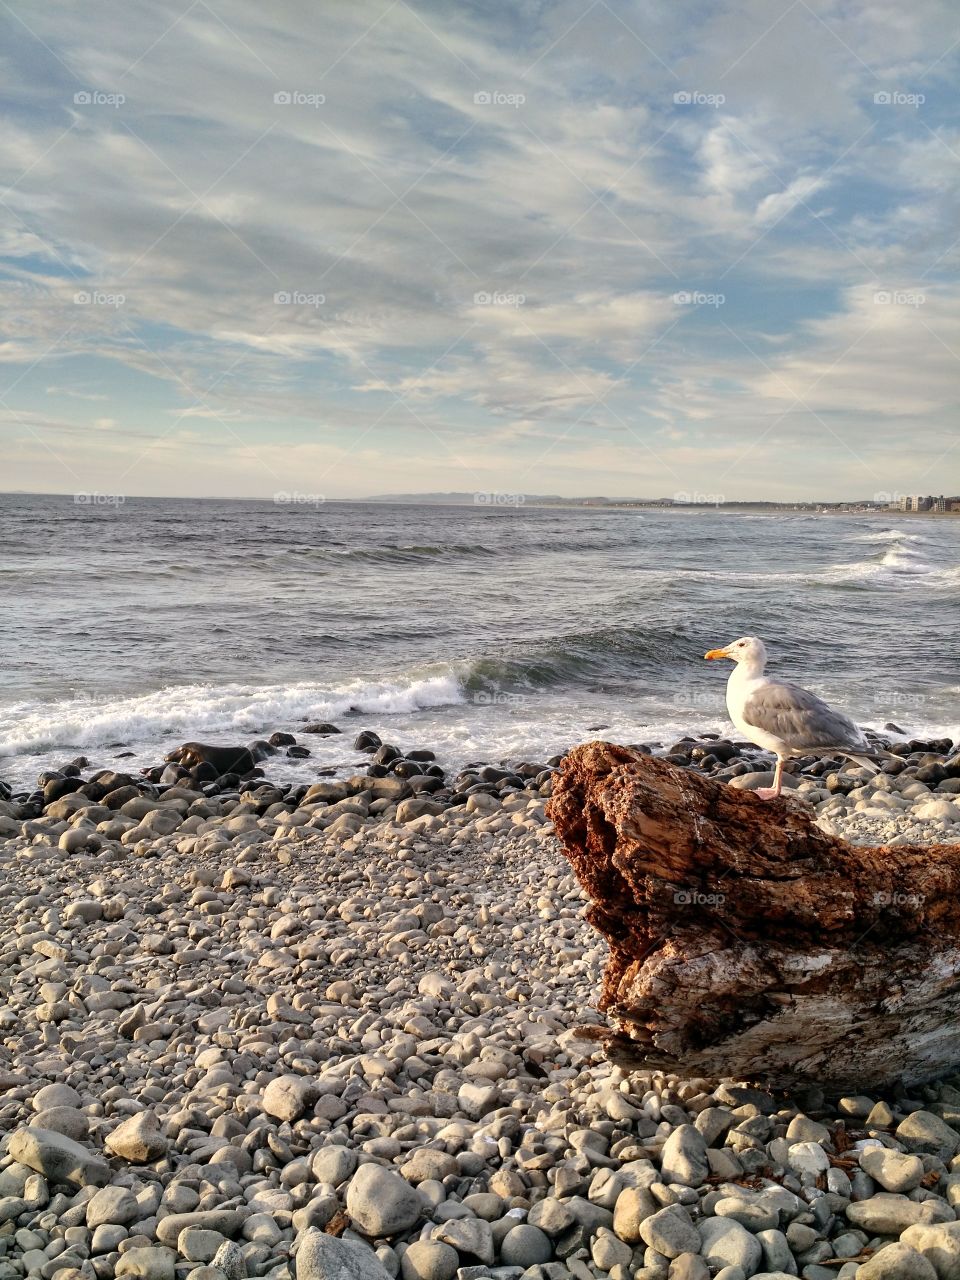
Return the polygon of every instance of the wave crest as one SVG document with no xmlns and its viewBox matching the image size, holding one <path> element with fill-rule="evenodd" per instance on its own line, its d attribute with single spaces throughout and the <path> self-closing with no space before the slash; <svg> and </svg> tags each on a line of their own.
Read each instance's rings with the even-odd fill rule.
<svg viewBox="0 0 960 1280">
<path fill-rule="evenodd" d="M 898 529 L 892 528 L 864 534 L 859 536 L 854 540 L 858 542 L 877 543 L 882 543 L 895 541 L 928 542 L 926 538 L 919 534 Z"/>
<path fill-rule="evenodd" d="M 459 680 L 453 674 L 437 674 L 392 681 L 355 680 L 331 688 L 312 683 L 256 688 L 234 683 L 215 688 L 205 685 L 170 687 L 139 695 L 111 699 L 75 698 L 38 707 L 27 703 L 9 708 L 0 742 L 0 755 L 31 753 L 53 747 L 97 747 L 117 741 L 197 737 L 206 733 L 234 732 L 240 739 L 304 719 L 333 720 L 352 712 L 382 715 L 404 713 L 465 701 Z"/>
</svg>

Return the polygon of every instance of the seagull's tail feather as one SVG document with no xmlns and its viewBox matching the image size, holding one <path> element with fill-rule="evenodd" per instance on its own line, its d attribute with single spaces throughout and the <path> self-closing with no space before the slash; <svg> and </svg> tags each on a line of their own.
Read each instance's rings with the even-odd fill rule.
<svg viewBox="0 0 960 1280">
<path fill-rule="evenodd" d="M 858 763 L 864 767 L 873 769 L 874 773 L 879 772 L 883 761 L 894 759 L 894 754 L 881 748 L 876 748 L 868 751 L 856 752 L 845 751 L 841 752 L 845 757 Z"/>
<path fill-rule="evenodd" d="M 880 766 L 874 757 L 863 755 L 856 755 L 850 754 L 846 758 L 854 761 L 864 767 L 869 769 L 875 774 L 880 772 Z"/>
</svg>

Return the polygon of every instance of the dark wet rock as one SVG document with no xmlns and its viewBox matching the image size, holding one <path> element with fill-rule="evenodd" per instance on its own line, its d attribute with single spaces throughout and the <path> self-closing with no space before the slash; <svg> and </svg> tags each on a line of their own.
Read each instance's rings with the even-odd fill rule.
<svg viewBox="0 0 960 1280">
<path fill-rule="evenodd" d="M 82 783 L 82 779 L 78 775 L 69 777 L 63 776 L 51 779 L 43 786 L 43 795 L 44 803 L 48 804 L 59 799 L 64 796 L 78 791 Z"/>
<path fill-rule="evenodd" d="M 420 764 L 408 759 L 403 759 L 396 762 L 392 767 L 392 771 L 397 777 L 404 778 L 409 778 L 422 775 L 423 771 Z"/>
<path fill-rule="evenodd" d="M 443 788 L 443 779 L 434 775 L 423 774 L 411 776 L 406 780 L 410 790 L 415 794 L 434 793 Z"/>
</svg>

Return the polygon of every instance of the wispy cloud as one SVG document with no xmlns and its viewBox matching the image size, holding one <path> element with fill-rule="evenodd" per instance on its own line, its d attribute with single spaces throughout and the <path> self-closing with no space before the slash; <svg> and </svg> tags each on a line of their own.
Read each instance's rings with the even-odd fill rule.
<svg viewBox="0 0 960 1280">
<path fill-rule="evenodd" d="M 142 492 L 273 492 L 279 476 L 345 495 L 398 488 L 474 488 L 478 469 L 500 484 L 571 493 L 651 491 L 682 470 L 688 489 L 708 489 L 718 462 L 739 457 L 737 493 L 839 493 L 904 486 L 907 472 L 944 450 L 955 417 L 958 320 L 952 301 L 960 131 L 946 109 L 958 62 L 954 15 L 937 0 L 901 9 L 740 1 L 706 13 L 689 3 L 652 12 L 638 2 L 527 8 L 365 0 L 310 21 L 292 0 L 264 8 L 239 0 L 228 11 L 165 0 L 107 26 L 59 0 L 38 9 L 15 2 L 7 15 L 14 110 L 0 140 L 0 396 L 16 439 L 10 486 L 69 489 L 78 473 L 134 475 Z M 819 448 L 798 446 L 800 413 Z M 46 414 L 51 399 L 65 402 L 62 418 Z"/>
</svg>

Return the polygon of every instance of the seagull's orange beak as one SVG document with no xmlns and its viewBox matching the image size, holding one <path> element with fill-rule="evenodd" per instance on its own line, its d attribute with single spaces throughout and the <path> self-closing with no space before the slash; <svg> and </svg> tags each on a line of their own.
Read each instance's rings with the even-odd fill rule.
<svg viewBox="0 0 960 1280">
<path fill-rule="evenodd" d="M 722 648 L 712 649 L 705 653 L 704 658 L 708 660 L 712 660 L 725 658 L 729 656 L 728 651 Z"/>
</svg>

